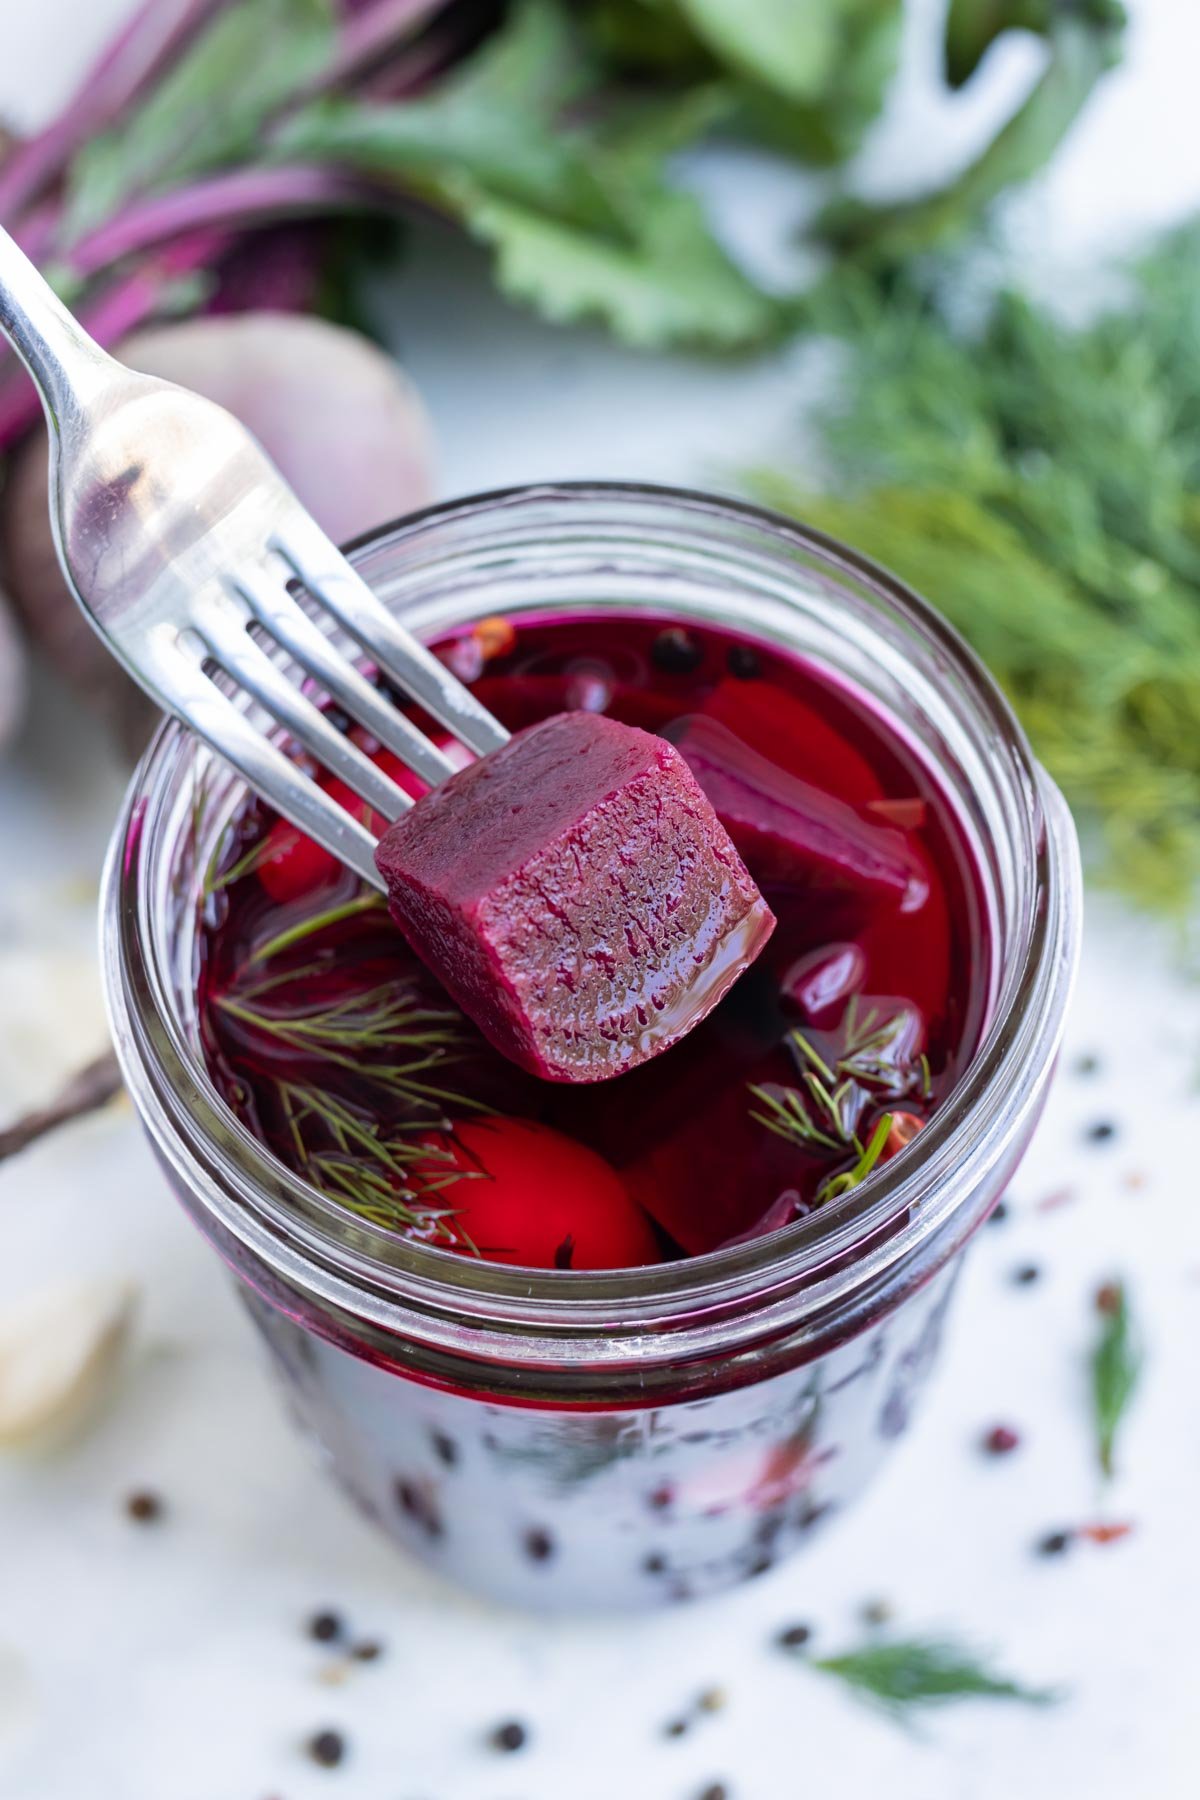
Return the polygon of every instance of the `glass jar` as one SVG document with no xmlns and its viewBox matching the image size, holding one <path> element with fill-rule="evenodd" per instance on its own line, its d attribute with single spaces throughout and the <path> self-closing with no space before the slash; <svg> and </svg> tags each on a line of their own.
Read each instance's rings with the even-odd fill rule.
<svg viewBox="0 0 1200 1800">
<path fill-rule="evenodd" d="M 912 1419 L 935 1361 L 963 1247 L 1000 1196 L 1033 1130 L 1052 1072 L 1077 956 L 1082 902 L 1077 845 L 1070 817 L 988 674 L 945 623 L 904 586 L 850 551 L 777 516 L 702 495 L 613 484 L 520 489 L 440 506 L 364 539 L 352 554 L 369 585 L 420 635 L 433 637 L 478 616 L 643 610 L 681 622 L 716 621 L 801 654 L 859 693 L 937 769 L 978 869 L 989 955 L 986 1035 L 966 1076 L 904 1157 L 817 1214 L 761 1239 L 690 1260 L 612 1273 L 532 1272 L 451 1255 L 370 1226 L 327 1200 L 275 1160 L 218 1099 L 200 1053 L 195 994 L 196 925 L 204 870 L 241 795 L 237 778 L 175 724 L 161 729 L 137 773 L 113 842 L 104 893 L 104 960 L 112 1026 L 126 1081 L 169 1185 L 234 1274 L 299 1421 L 355 1503 L 401 1544 L 471 1589 L 535 1606 L 637 1606 L 703 1595 L 767 1570 L 855 1497 Z"/>
</svg>

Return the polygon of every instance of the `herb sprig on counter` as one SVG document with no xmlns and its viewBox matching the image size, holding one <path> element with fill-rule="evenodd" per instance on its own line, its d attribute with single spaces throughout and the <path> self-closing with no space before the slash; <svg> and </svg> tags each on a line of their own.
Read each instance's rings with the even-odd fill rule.
<svg viewBox="0 0 1200 1800">
<path fill-rule="evenodd" d="M 1099 872 L 1127 895 L 1162 910 L 1184 914 L 1200 883 L 1200 230 L 1200 224 L 1178 232 L 1129 272 L 1126 300 L 1081 329 L 1072 328 L 1028 297 L 1007 290 L 973 310 L 945 265 L 882 285 L 843 274 L 814 310 L 814 321 L 849 346 L 845 386 L 822 422 L 827 465 L 820 480 L 760 470 L 748 479 L 756 495 L 855 545 L 890 568 L 940 608 L 973 644 L 1012 698 L 1039 755 L 1100 841 Z"/>
<path fill-rule="evenodd" d="M 1114 1472 L 1114 1457 L 1118 1432 L 1139 1383 L 1143 1361 L 1140 1339 L 1133 1320 L 1126 1288 L 1123 1281 L 1105 1284 L 1098 1299 L 1101 1327 L 1091 1360 L 1091 1389 L 1098 1460 L 1103 1474 L 1110 1478 Z"/>
<path fill-rule="evenodd" d="M 1006 1700 L 1041 1706 L 1053 1703 L 1059 1696 L 1054 1690 L 1034 1688 L 994 1672 L 970 1649 L 943 1639 L 913 1639 L 867 1644 L 861 1648 L 835 1656 L 812 1659 L 810 1666 L 843 1682 L 854 1694 L 879 1706 L 892 1717 L 901 1720 L 913 1713 L 968 1699 Z"/>
</svg>

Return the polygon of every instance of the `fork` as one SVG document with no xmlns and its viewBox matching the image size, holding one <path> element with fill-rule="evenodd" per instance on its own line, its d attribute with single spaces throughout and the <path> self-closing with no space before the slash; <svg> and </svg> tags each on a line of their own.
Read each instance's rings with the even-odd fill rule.
<svg viewBox="0 0 1200 1800">
<path fill-rule="evenodd" d="M 130 370 L 95 343 L 8 234 L 0 227 L 0 329 L 25 364 L 43 400 L 50 440 L 50 512 L 59 562 L 76 600 L 107 646 L 152 699 L 225 758 L 265 801 L 362 879 L 382 890 L 370 831 L 301 770 L 215 679 L 223 673 L 367 807 L 392 823 L 413 799 L 333 722 L 265 646 L 272 643 L 345 713 L 432 787 L 458 766 L 373 685 L 294 596 L 296 584 L 396 687 L 470 751 L 481 756 L 506 741 L 508 733 L 457 679 L 394 618 L 301 504 L 249 432 L 228 411 L 180 387 Z"/>
</svg>

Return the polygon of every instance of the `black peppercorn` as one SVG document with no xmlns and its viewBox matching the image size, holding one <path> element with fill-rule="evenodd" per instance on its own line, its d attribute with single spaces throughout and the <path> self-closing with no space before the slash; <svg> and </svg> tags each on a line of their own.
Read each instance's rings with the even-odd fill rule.
<svg viewBox="0 0 1200 1800">
<path fill-rule="evenodd" d="M 307 1752 L 312 1761 L 322 1767 L 331 1768 L 338 1766 L 344 1759 L 346 1752 L 346 1743 L 342 1734 L 336 1730 L 326 1729 L 314 1734 L 307 1742 Z"/>
<path fill-rule="evenodd" d="M 1038 1554 L 1049 1557 L 1061 1555 L 1069 1549 L 1072 1541 L 1072 1533 L 1062 1530 L 1057 1530 L 1043 1536 L 1038 1542 L 1036 1547 Z"/>
<path fill-rule="evenodd" d="M 1117 1134 L 1117 1127 L 1112 1121 L 1102 1120 L 1094 1123 L 1088 1128 L 1086 1135 L 1089 1142 L 1096 1143 L 1102 1143 L 1111 1140 Z"/>
<path fill-rule="evenodd" d="M 507 1753 L 516 1752 L 523 1748 L 527 1742 L 528 1734 L 526 1727 L 518 1721 L 508 1721 L 495 1728 L 491 1736 L 492 1747 Z"/>
<path fill-rule="evenodd" d="M 544 1562 L 550 1560 L 555 1552 L 555 1542 L 551 1534 L 543 1528 L 535 1527 L 526 1532 L 524 1538 L 525 1553 L 533 1562 Z"/>
<path fill-rule="evenodd" d="M 698 668 L 703 659 L 703 649 L 687 631 L 680 627 L 669 627 L 658 634 L 652 646 L 651 657 L 655 667 L 663 673 L 681 675 L 689 674 Z"/>
<path fill-rule="evenodd" d="M 332 1611 L 322 1611 L 312 1616 L 308 1625 L 308 1633 L 315 1641 L 329 1643 L 341 1637 L 343 1630 L 343 1624 L 339 1615 Z"/>
<path fill-rule="evenodd" d="M 353 1647 L 351 1654 L 354 1660 L 361 1662 L 372 1662 L 377 1660 L 383 1655 L 383 1646 L 376 1640 L 364 1640 Z"/>
<path fill-rule="evenodd" d="M 1014 1270 L 1012 1278 L 1016 1285 L 1030 1285 L 1039 1279 L 1040 1271 L 1037 1265 L 1029 1264 L 1021 1266 Z"/>
<path fill-rule="evenodd" d="M 164 1508 L 161 1498 L 153 1492 L 144 1490 L 132 1493 L 126 1500 L 125 1509 L 130 1519 L 139 1523 L 156 1523 L 162 1516 Z"/>
<path fill-rule="evenodd" d="M 748 644 L 733 644 L 727 653 L 727 666 L 730 673 L 737 679 L 756 679 L 761 673 L 761 664 L 758 655 Z"/>
<path fill-rule="evenodd" d="M 458 1444 L 447 1434 L 436 1429 L 431 1434 L 433 1447 L 438 1458 L 447 1467 L 452 1467 L 457 1463 L 459 1456 Z"/>
<path fill-rule="evenodd" d="M 778 1633 L 777 1641 L 781 1647 L 792 1649 L 803 1647 L 809 1642 L 812 1634 L 809 1626 L 802 1624 L 795 1624 L 785 1628 Z"/>
</svg>

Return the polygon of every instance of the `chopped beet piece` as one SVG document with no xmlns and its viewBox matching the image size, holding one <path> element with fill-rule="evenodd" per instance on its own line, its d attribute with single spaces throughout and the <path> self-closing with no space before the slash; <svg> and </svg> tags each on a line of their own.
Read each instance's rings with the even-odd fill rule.
<svg viewBox="0 0 1200 1800">
<path fill-rule="evenodd" d="M 836 792 L 853 807 L 885 797 L 883 787 L 870 761 L 810 703 L 771 680 L 733 677 L 721 680 L 696 710 L 724 725 L 736 737 L 786 771 L 825 789 L 836 785 Z"/>
<path fill-rule="evenodd" d="M 713 1008 L 769 937 L 775 921 L 679 752 L 660 739 L 597 714 L 565 713 L 530 728 L 431 792 L 389 830 L 377 848 L 378 865 L 387 882 L 392 913 L 416 950 L 497 1048 L 523 1067 L 551 1081 L 594 1081 L 632 1069 L 680 1039 Z"/>
<path fill-rule="evenodd" d="M 866 823 L 850 805 L 773 764 L 715 720 L 694 714 L 670 728 L 669 734 L 759 882 L 804 887 L 832 885 L 859 889 L 913 911 L 926 899 L 928 887 L 900 832 L 891 827 Z"/>
</svg>

